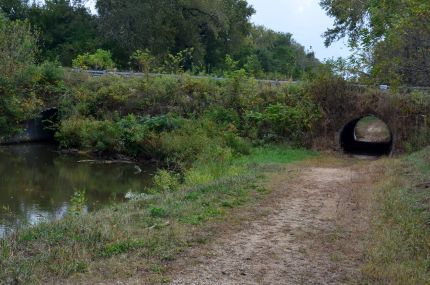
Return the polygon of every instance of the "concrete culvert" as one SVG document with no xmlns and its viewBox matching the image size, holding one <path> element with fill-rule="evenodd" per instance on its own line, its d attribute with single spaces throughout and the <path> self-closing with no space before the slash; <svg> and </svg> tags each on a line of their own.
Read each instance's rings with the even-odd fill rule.
<svg viewBox="0 0 430 285">
<path fill-rule="evenodd" d="M 393 136 L 387 124 L 376 116 L 371 115 L 360 117 L 349 122 L 344 126 L 340 134 L 340 144 L 344 152 L 347 153 L 357 155 L 367 155 L 378 156 L 389 155 L 393 150 Z"/>
</svg>

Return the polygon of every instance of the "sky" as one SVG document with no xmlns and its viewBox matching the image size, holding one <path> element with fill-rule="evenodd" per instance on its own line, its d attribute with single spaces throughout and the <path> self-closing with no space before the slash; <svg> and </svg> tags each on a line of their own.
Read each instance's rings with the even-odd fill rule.
<svg viewBox="0 0 430 285">
<path fill-rule="evenodd" d="M 328 58 L 346 57 L 351 54 L 344 39 L 327 48 L 324 45 L 324 41 L 322 34 L 329 28 L 333 26 L 333 19 L 326 15 L 324 10 L 319 5 L 319 0 L 248 0 L 248 3 L 253 6 L 257 13 L 251 19 L 255 24 L 262 25 L 279 32 L 287 32 L 292 34 L 294 39 L 308 50 L 312 47 L 312 49 L 315 53 L 316 57 L 321 60 Z"/>
<path fill-rule="evenodd" d="M 319 0 L 248 0 L 248 3 L 254 7 L 256 13 L 252 18 L 252 22 L 256 24 L 261 25 L 279 32 L 292 33 L 294 39 L 308 50 L 312 49 L 318 59 L 323 60 L 329 58 L 346 57 L 351 54 L 346 45 L 346 41 L 342 40 L 334 44 L 327 49 L 324 45 L 324 41 L 322 35 L 326 29 L 333 26 L 333 20 L 325 14 L 325 12 L 319 5 Z M 87 5 L 94 11 L 94 0 L 89 0 Z"/>
</svg>

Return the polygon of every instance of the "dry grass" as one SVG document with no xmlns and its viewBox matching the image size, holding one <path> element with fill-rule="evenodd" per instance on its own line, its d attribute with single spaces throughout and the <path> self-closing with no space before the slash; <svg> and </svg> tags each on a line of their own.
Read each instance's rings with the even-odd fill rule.
<svg viewBox="0 0 430 285">
<path fill-rule="evenodd" d="M 430 178 L 430 164 L 428 160 L 430 156 L 430 148 L 427 149 L 403 159 L 394 160 L 390 159 L 380 162 L 385 169 L 384 179 L 375 187 L 374 202 L 374 218 L 371 232 L 369 238 L 366 259 L 366 264 L 363 269 L 363 284 L 430 284 L 430 228 L 428 224 L 430 217 L 429 205 L 430 193 L 419 189 L 420 182 Z"/>
</svg>

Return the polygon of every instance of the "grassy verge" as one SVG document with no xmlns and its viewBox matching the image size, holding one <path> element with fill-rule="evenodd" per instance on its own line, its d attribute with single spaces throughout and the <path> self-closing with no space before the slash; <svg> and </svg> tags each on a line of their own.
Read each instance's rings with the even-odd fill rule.
<svg viewBox="0 0 430 285">
<path fill-rule="evenodd" d="M 367 254 L 366 265 L 363 271 L 365 284 L 430 284 L 430 203 L 429 181 L 430 173 L 430 147 L 419 152 L 395 162 L 391 160 L 384 163 L 387 177 L 377 188 L 375 204 L 375 217 Z"/>
<path fill-rule="evenodd" d="M 61 221 L 43 224 L 23 230 L 5 239 L 0 241 L 0 279 L 7 283 L 16 284 L 58 282 L 65 279 L 82 280 L 89 282 L 106 281 L 130 277 L 139 274 L 148 278 L 148 282 L 159 282 L 166 281 L 163 276 L 164 265 L 184 249 L 196 243 L 205 241 L 205 231 L 210 223 L 226 216 L 234 208 L 252 205 L 268 192 L 259 183 L 263 174 L 273 168 L 266 165 L 291 163 L 315 155 L 314 152 L 276 147 L 253 148 L 250 155 L 226 161 L 198 163 L 186 172 L 182 184 L 179 184 L 174 175 L 162 171 L 156 176 L 154 189 L 150 190 L 147 196 L 138 195 L 134 201 L 112 206 L 87 215 L 71 214 Z"/>
</svg>

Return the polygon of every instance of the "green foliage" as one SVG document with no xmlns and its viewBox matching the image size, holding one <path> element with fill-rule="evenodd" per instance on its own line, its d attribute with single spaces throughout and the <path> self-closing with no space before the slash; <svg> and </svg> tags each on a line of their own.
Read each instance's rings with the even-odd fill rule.
<svg viewBox="0 0 430 285">
<path fill-rule="evenodd" d="M 218 139 L 213 137 L 212 137 L 209 131 L 210 126 L 204 126 L 202 122 L 198 122 L 187 121 L 181 128 L 168 132 L 164 132 L 160 134 L 159 143 L 159 149 L 163 159 L 172 167 L 177 167 L 179 171 L 183 171 L 193 163 L 205 149 L 216 143 L 212 141 Z"/>
<path fill-rule="evenodd" d="M 8 136 L 18 132 L 22 121 L 35 116 L 41 110 L 43 106 L 55 102 L 63 91 L 63 72 L 56 63 L 49 62 L 45 62 L 38 66 L 34 65 L 37 50 L 36 41 L 36 37 L 30 32 L 30 26 L 28 22 L 19 20 L 12 22 L 0 14 L 0 60 L 0 137 Z"/>
<path fill-rule="evenodd" d="M 101 49 L 97 49 L 97 51 L 96 52 L 92 54 L 86 53 L 82 55 L 78 55 L 78 57 L 77 58 L 73 60 L 73 67 L 78 68 L 87 69 L 104 70 L 108 69 L 112 69 L 116 66 L 115 65 L 112 59 L 112 54 L 108 51 Z"/>
<path fill-rule="evenodd" d="M 165 218 L 167 215 L 166 209 L 159 207 L 154 207 L 150 208 L 150 216 L 154 218 Z"/>
<path fill-rule="evenodd" d="M 90 14 L 85 5 L 85 1 L 79 0 L 53 0 L 39 1 L 17 0 L 0 0 L 0 8 L 10 20 L 14 21 L 19 20 L 27 20 L 35 30 L 39 31 L 39 40 L 42 47 L 39 54 L 42 61 L 59 61 L 63 65 L 70 66 L 73 60 L 77 55 L 85 52 L 94 50 L 100 46 L 100 39 L 98 36 L 96 17 Z"/>
<path fill-rule="evenodd" d="M 70 85 L 69 92 L 63 98 L 61 108 L 62 120 L 57 137 L 63 147 L 75 147 L 111 153 L 118 152 L 137 157 L 143 157 L 156 159 L 181 172 L 185 169 L 201 154 L 215 150 L 214 146 L 227 147 L 232 154 L 241 154 L 249 152 L 249 143 L 246 139 L 256 140 L 287 141 L 303 145 L 308 139 L 321 115 L 319 108 L 305 92 L 302 85 L 286 85 L 276 86 L 260 85 L 253 79 L 249 79 L 244 70 L 232 71 L 228 80 L 222 82 L 205 78 L 201 79 L 184 76 L 179 79 L 168 77 L 157 77 L 130 79 L 124 79 L 112 77 L 90 79 L 76 86 Z"/>
<path fill-rule="evenodd" d="M 35 62 L 35 60 L 37 49 L 37 37 L 31 32 L 29 23 L 26 21 L 22 21 L 18 20 L 13 22 L 8 20 L 4 15 L 0 13 L 0 51 L 1 49 L 0 58 L 0 76 L 9 78 Z"/>
<path fill-rule="evenodd" d="M 247 70 L 248 74 L 256 77 L 269 76 L 270 78 L 299 80 L 304 78 L 306 74 L 313 73 L 320 63 L 315 57 L 313 51 L 306 51 L 305 48 L 294 40 L 291 34 L 287 33 L 282 33 L 273 31 L 262 26 L 254 26 L 249 37 L 253 44 L 249 49 L 247 55 L 243 61 L 243 67 Z"/>
<path fill-rule="evenodd" d="M 86 204 L 86 196 L 85 198 L 86 191 L 84 190 L 79 190 L 77 191 L 76 191 L 70 201 L 70 205 L 68 210 L 70 215 L 71 214 L 74 215 L 78 215 L 82 214 L 85 208 Z"/>
<path fill-rule="evenodd" d="M 171 130 L 178 128 L 178 122 L 166 116 L 154 117 L 141 117 L 131 114 L 114 121 L 110 120 L 99 120 L 89 117 L 71 117 L 61 122 L 56 137 L 60 142 L 62 147 L 67 148 L 77 147 L 98 152 L 113 153 L 122 153 L 136 157 L 142 155 L 157 158 L 158 154 L 162 152 L 157 145 L 159 140 L 155 133 Z"/>
<path fill-rule="evenodd" d="M 133 249 L 135 249 L 144 246 L 144 242 L 143 241 L 135 240 L 126 240 L 128 241 L 123 241 L 110 244 L 106 245 L 101 252 L 101 256 L 105 257 L 109 257 L 120 254 L 125 253 Z"/>
<path fill-rule="evenodd" d="M 237 128 L 240 124 L 241 120 L 239 114 L 233 109 L 226 108 L 219 106 L 215 106 L 211 108 L 207 110 L 206 109 L 204 116 L 215 123 L 224 128 L 233 130 Z"/>
<path fill-rule="evenodd" d="M 304 97 L 299 98 L 295 97 L 290 98 L 295 103 L 287 105 L 279 103 L 275 104 L 271 104 L 265 108 L 262 112 L 251 111 L 247 112 L 246 117 L 248 124 L 258 129 L 260 137 L 270 141 L 281 141 L 287 139 L 290 143 L 302 144 L 316 126 L 317 122 L 321 119 L 321 115 L 319 111 L 318 105 L 313 102 L 310 98 Z"/>
<path fill-rule="evenodd" d="M 146 50 L 138 50 L 133 53 L 130 59 L 134 61 L 137 66 L 138 66 L 140 71 L 144 72 L 149 75 L 149 73 L 153 67 L 153 64 L 155 60 L 155 57 L 153 56 L 152 55 L 148 49 L 144 49 Z"/>
<path fill-rule="evenodd" d="M 121 149 L 120 141 L 121 137 L 121 131 L 115 123 L 108 121 L 99 121 L 89 118 L 74 117 L 67 120 L 61 121 L 60 130 L 57 134 L 57 139 L 59 139 L 63 147 L 80 147 L 88 149 L 93 149 L 97 151 L 120 151 Z"/>
<path fill-rule="evenodd" d="M 50 0 L 31 3 L 26 0 L 0 0 L 0 8 L 10 20 L 27 20 L 35 30 L 40 31 L 40 42 L 43 47 L 39 54 L 42 61 L 58 61 L 65 66 L 78 66 L 82 68 L 89 68 L 89 64 L 82 56 L 101 48 L 112 51 L 112 58 L 119 68 L 124 69 L 131 65 L 146 73 L 157 68 L 164 73 L 181 73 L 185 71 L 208 74 L 214 73 L 220 75 L 240 69 L 244 69 L 250 77 L 268 77 L 276 79 L 302 79 L 306 73 L 311 72 L 319 64 L 312 51 L 305 51 L 304 47 L 295 42 L 290 34 L 279 33 L 251 24 L 250 18 L 256 11 L 245 1 L 240 0 L 190 1 L 158 1 L 154 0 L 128 1 L 96 0 L 97 14 L 92 15 L 85 5 L 84 0 Z M 225 63 L 225 54 L 230 56 L 231 63 L 235 63 L 234 67 Z"/>
<path fill-rule="evenodd" d="M 320 3 L 328 14 L 336 19 L 334 28 L 330 29 L 325 33 L 326 46 L 341 38 L 348 36 L 350 47 L 358 49 L 360 61 L 363 65 L 361 72 L 371 71 L 370 76 L 375 83 L 388 83 L 393 85 L 406 84 L 430 86 L 430 82 L 427 75 L 430 70 L 430 62 L 426 51 L 430 48 L 430 25 L 428 19 L 430 15 L 430 5 L 429 1 L 414 0 L 400 1 L 392 0 L 376 1 L 368 0 L 364 1 L 324 0 Z"/>
<path fill-rule="evenodd" d="M 188 65 L 189 69 L 192 61 L 194 50 L 193 48 L 189 48 L 179 52 L 176 54 L 168 54 L 163 64 L 162 71 L 168 73 L 175 74 L 179 74 L 184 72 L 187 65 Z"/>
<path fill-rule="evenodd" d="M 174 191 L 178 189 L 179 185 L 179 180 L 176 174 L 170 172 L 166 170 L 160 170 L 155 174 L 154 179 L 154 184 L 153 188 L 157 191 L 164 192 Z"/>
<path fill-rule="evenodd" d="M 233 0 L 221 1 L 175 1 L 171 2 L 151 0 L 120 2 L 108 0 L 100 0 L 95 3 L 98 10 L 99 27 L 105 39 L 110 45 L 119 62 L 124 63 L 128 60 L 132 52 L 138 50 L 149 49 L 158 58 L 167 59 L 168 63 L 166 72 L 181 69 L 184 64 L 178 53 L 193 46 L 193 58 L 188 60 L 197 65 L 204 63 L 206 70 L 223 64 L 222 54 L 231 53 L 238 53 L 245 40 L 251 26 L 248 18 L 255 12 L 246 1 Z M 191 62 L 187 62 L 185 68 L 191 69 Z M 126 27 L 127 32 L 121 32 L 122 27 Z"/>
</svg>

